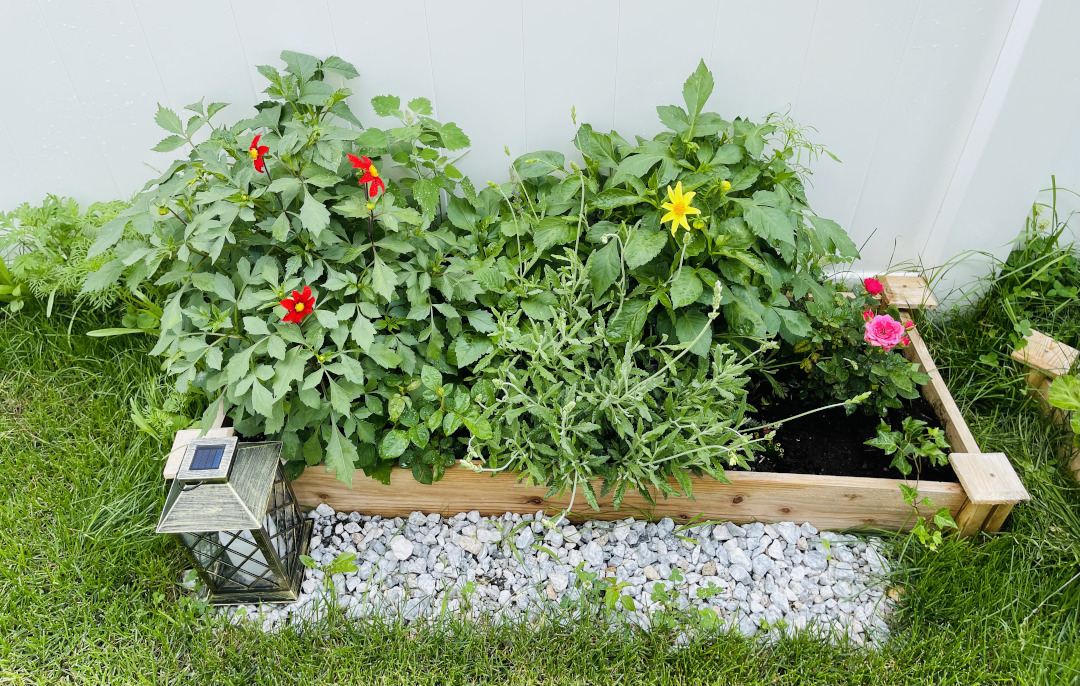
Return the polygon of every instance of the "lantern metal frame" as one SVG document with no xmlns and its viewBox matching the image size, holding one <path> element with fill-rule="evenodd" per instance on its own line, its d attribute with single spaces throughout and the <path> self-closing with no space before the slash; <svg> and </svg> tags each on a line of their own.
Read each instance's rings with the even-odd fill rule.
<svg viewBox="0 0 1080 686">
<path fill-rule="evenodd" d="M 245 443 L 230 442 L 220 439 L 197 439 L 188 446 L 178 478 L 173 482 L 156 531 L 176 535 L 206 590 L 210 604 L 286 603 L 297 601 L 305 569 L 299 557 L 308 554 L 313 521 L 303 516 L 280 462 L 281 442 Z M 199 448 L 222 447 L 226 448 L 220 464 L 229 466 L 224 474 L 219 468 L 206 470 L 207 480 L 199 479 L 199 470 L 191 470 L 191 461 Z M 270 489 L 262 503 L 258 493 L 266 491 L 268 484 Z"/>
</svg>

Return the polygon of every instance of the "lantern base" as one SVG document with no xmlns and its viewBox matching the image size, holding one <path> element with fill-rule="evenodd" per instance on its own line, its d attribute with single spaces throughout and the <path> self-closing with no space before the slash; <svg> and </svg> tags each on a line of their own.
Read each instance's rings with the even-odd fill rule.
<svg viewBox="0 0 1080 686">
<path fill-rule="evenodd" d="M 310 519 L 304 519 L 300 525 L 300 533 L 301 541 L 299 550 L 295 553 L 297 557 L 294 573 L 290 579 L 288 588 L 270 589 L 255 591 L 228 592 L 207 595 L 206 601 L 215 606 L 254 604 L 286 604 L 295 602 L 299 599 L 300 589 L 304 576 L 305 567 L 299 560 L 299 556 L 310 554 L 310 542 L 314 521 Z"/>
</svg>

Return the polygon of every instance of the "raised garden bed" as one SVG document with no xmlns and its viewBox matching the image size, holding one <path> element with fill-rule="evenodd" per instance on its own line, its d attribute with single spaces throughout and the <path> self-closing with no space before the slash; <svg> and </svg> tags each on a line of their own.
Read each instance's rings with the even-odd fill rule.
<svg viewBox="0 0 1080 686">
<path fill-rule="evenodd" d="M 692 519 L 771 522 L 780 521 L 808 522 L 821 529 L 854 528 L 908 529 L 916 523 L 911 507 L 904 502 L 897 479 L 737 471 L 729 470 L 730 485 L 707 478 L 693 478 L 694 498 L 659 498 L 651 505 L 638 494 L 628 492 L 618 511 L 603 500 L 599 511 L 591 509 L 579 492 L 569 518 L 615 520 L 631 516 L 652 518 L 669 517 L 684 522 Z M 335 509 L 389 517 L 405 516 L 414 511 L 449 514 L 477 509 L 483 516 L 511 512 L 562 511 L 570 504 L 570 496 L 546 498 L 547 488 L 519 483 L 517 473 L 481 474 L 459 468 L 448 469 L 442 481 L 422 486 L 405 470 L 394 470 L 390 487 L 358 475 L 350 489 L 321 467 L 308 468 L 292 485 L 301 504 L 312 507 L 325 502 Z M 919 481 L 918 491 L 932 500 L 935 506 L 921 508 L 922 517 L 932 517 L 936 507 L 947 507 L 957 523 L 962 536 L 999 529 L 1016 503 L 1028 500 L 1028 495 L 1004 453 L 981 453 L 917 330 L 912 329 L 906 355 L 931 377 L 922 394 L 933 409 L 953 451 L 949 460 L 958 481 Z M 920 278 L 882 277 L 886 299 L 908 319 L 911 308 L 936 306 Z"/>
<path fill-rule="evenodd" d="M 1063 412 L 1051 406 L 1048 399 L 1050 386 L 1055 379 L 1069 372 L 1080 357 L 1080 351 L 1068 345 L 1058 341 L 1034 329 L 1027 339 L 1027 345 L 1013 352 L 1012 357 L 1029 369 L 1026 378 L 1031 393 L 1037 400 L 1042 411 L 1051 415 L 1055 422 L 1064 423 L 1065 417 Z M 1067 462 L 1068 468 L 1080 482 L 1080 450 L 1076 449 L 1074 441 L 1067 441 L 1062 448 L 1062 456 Z"/>
</svg>

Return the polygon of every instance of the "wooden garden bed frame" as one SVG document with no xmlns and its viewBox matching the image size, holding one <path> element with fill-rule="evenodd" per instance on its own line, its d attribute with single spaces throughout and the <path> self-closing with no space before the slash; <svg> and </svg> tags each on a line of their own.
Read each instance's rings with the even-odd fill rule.
<svg viewBox="0 0 1080 686">
<path fill-rule="evenodd" d="M 659 498 L 651 505 L 636 492 L 628 492 L 618 510 L 602 500 L 600 512 L 593 510 L 579 492 L 569 516 L 572 520 L 670 517 L 681 522 L 730 520 L 738 523 L 787 521 L 808 522 L 821 529 L 874 528 L 897 530 L 915 525 L 912 509 L 903 500 L 897 479 L 728 471 L 729 485 L 707 478 L 692 478 L 694 498 Z M 310 508 L 324 502 L 335 509 L 388 517 L 407 516 L 414 511 L 449 515 L 477 509 L 484 516 L 543 511 L 552 514 L 566 510 L 570 496 L 546 498 L 547 487 L 519 483 L 517 473 L 480 474 L 461 468 L 448 469 L 443 479 L 432 485 L 419 484 L 406 470 L 393 470 L 389 487 L 357 473 L 351 489 L 321 467 L 309 467 L 292 485 L 300 504 Z M 960 482 L 920 481 L 919 494 L 931 498 L 935 506 L 919 508 L 923 517 L 932 517 L 937 507 L 947 507 L 958 524 L 961 536 L 998 530 L 1016 503 L 1028 500 L 1028 495 L 1004 453 L 981 453 L 916 329 L 904 354 L 931 376 L 922 393 L 936 411 L 953 451 L 949 460 Z M 897 306 L 906 320 L 911 309 L 937 306 L 922 280 L 912 277 L 880 277 L 886 289 L 882 299 Z M 184 453 L 179 448 L 198 435 L 197 429 L 177 438 L 172 455 Z"/>
<path fill-rule="evenodd" d="M 1037 400 L 1043 412 L 1051 415 L 1056 423 L 1064 423 L 1065 415 L 1062 411 L 1052 407 L 1048 402 L 1049 388 L 1054 379 L 1068 373 L 1080 357 L 1080 351 L 1068 345 L 1055 340 L 1033 329 L 1031 334 L 1026 337 L 1027 345 L 1013 352 L 1011 357 L 1029 368 L 1025 379 L 1030 387 L 1029 391 Z M 1074 441 L 1068 440 L 1062 448 L 1062 456 L 1067 462 L 1069 471 L 1080 481 L 1080 449 L 1076 449 Z"/>
</svg>

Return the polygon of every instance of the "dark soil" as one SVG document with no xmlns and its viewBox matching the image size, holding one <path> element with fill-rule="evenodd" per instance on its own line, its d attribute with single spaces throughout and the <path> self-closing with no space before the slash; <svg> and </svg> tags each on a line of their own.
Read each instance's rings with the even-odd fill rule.
<svg viewBox="0 0 1080 686">
<path fill-rule="evenodd" d="M 860 408 L 848 416 L 843 407 L 813 414 L 784 424 L 777 432 L 772 446 L 757 454 L 752 471 L 887 478 L 903 478 L 899 471 L 889 466 L 892 458 L 876 447 L 865 445 L 865 441 L 875 437 L 881 419 L 875 415 L 866 415 Z M 781 399 L 770 398 L 771 405 L 764 404 L 760 392 L 770 390 L 765 384 L 751 394 L 750 403 L 759 410 L 752 417 L 763 424 L 793 416 L 829 403 L 821 400 Z M 910 416 L 926 422 L 931 427 L 941 426 L 931 405 L 921 397 L 912 401 L 906 401 L 903 407 L 890 410 L 884 421 L 898 431 L 904 418 Z M 940 467 L 923 463 L 919 479 L 956 482 L 957 478 L 949 465 Z M 914 471 L 908 478 L 915 478 Z"/>
</svg>

